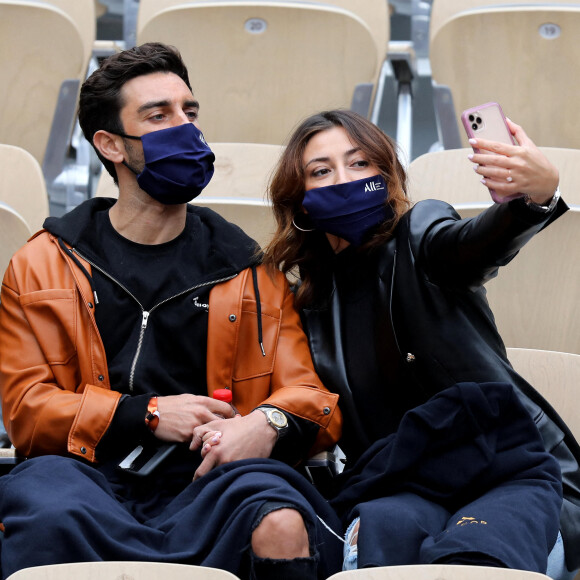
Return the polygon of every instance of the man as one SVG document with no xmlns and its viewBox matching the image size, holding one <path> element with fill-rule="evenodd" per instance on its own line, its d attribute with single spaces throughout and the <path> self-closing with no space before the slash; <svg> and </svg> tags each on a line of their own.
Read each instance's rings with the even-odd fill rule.
<svg viewBox="0 0 580 580">
<path fill-rule="evenodd" d="M 83 131 L 119 187 L 119 199 L 91 199 L 60 219 L 47 218 L 44 229 L 14 256 L 3 281 L 0 314 L 0 380 L 5 427 L 18 452 L 30 459 L 0 480 L 0 518 L 5 528 L 1 568 L 5 577 L 21 567 L 72 561 L 115 560 L 157 560 L 220 567 L 249 578 L 318 578 L 334 572 L 342 546 L 316 516 L 338 529 L 339 524 L 315 490 L 289 466 L 338 440 L 341 420 L 336 397 L 323 388 L 315 372 L 284 275 L 271 278 L 258 263 L 256 243 L 212 211 L 188 204 L 211 179 L 214 158 L 198 127 L 198 110 L 183 61 L 175 48 L 153 42 L 112 56 L 82 85 L 78 117 Z M 210 396 L 223 387 L 233 392 L 233 406 Z"/>
</svg>

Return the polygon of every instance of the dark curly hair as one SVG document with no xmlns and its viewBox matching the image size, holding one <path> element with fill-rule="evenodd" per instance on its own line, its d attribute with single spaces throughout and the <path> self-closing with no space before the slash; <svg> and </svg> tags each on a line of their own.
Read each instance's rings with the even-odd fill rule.
<svg viewBox="0 0 580 580">
<path fill-rule="evenodd" d="M 101 66 L 82 84 L 79 101 L 79 122 L 85 138 L 94 146 L 93 137 L 97 131 L 103 130 L 118 134 L 124 132 L 120 117 L 120 112 L 123 106 L 121 91 L 124 84 L 136 77 L 158 72 L 174 73 L 184 81 L 191 91 L 191 87 L 187 69 L 178 50 L 174 47 L 160 43 L 148 43 L 114 54 L 103 61 Z M 117 184 L 117 177 L 114 163 L 102 157 L 95 147 L 96 154 Z"/>
</svg>

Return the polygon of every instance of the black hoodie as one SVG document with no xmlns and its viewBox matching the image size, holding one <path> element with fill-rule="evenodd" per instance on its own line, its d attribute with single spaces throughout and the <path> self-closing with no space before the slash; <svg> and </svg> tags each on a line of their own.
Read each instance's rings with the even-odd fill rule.
<svg viewBox="0 0 580 580">
<path fill-rule="evenodd" d="M 185 229 L 176 239 L 164 244 L 148 246 L 134 243 L 120 236 L 111 225 L 107 212 L 117 200 L 105 198 L 96 198 L 87 201 L 61 218 L 49 217 L 43 226 L 71 247 L 70 255 L 78 262 L 77 255 L 92 263 L 92 273 L 85 272 L 92 284 L 95 295 L 95 317 L 106 352 L 112 388 L 126 395 L 119 406 L 109 430 L 98 448 L 100 457 L 109 454 L 108 445 L 115 443 L 116 454 L 132 448 L 147 431 L 143 420 L 149 399 L 156 394 L 163 396 L 187 393 L 207 395 L 206 374 L 207 331 L 209 292 L 215 284 L 235 276 L 241 271 L 258 263 L 258 245 L 240 229 L 209 209 L 188 205 Z"/>
</svg>

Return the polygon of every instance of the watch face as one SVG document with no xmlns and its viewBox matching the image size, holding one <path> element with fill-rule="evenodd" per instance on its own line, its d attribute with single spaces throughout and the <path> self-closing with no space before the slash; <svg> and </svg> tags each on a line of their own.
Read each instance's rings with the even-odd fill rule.
<svg viewBox="0 0 580 580">
<path fill-rule="evenodd" d="M 280 429 L 287 426 L 287 418 L 284 413 L 278 410 L 270 410 L 269 416 L 271 421 L 274 426 Z"/>
</svg>

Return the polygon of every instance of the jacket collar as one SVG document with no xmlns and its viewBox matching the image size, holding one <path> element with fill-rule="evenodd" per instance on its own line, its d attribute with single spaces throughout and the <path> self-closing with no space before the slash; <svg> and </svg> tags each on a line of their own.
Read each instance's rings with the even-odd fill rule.
<svg viewBox="0 0 580 580">
<path fill-rule="evenodd" d="M 226 268 L 220 268 L 226 273 L 235 273 L 259 263 L 258 244 L 238 227 L 228 222 L 213 210 L 188 204 L 187 208 L 189 221 L 193 222 L 207 240 L 213 254 L 221 256 L 220 262 L 229 264 Z M 87 200 L 68 213 L 61 217 L 48 217 L 44 223 L 44 229 L 64 241 L 74 249 L 80 246 L 90 247 L 99 241 L 91 239 L 91 224 L 97 212 L 108 211 L 115 203 L 117 199 L 100 197 Z"/>
</svg>

